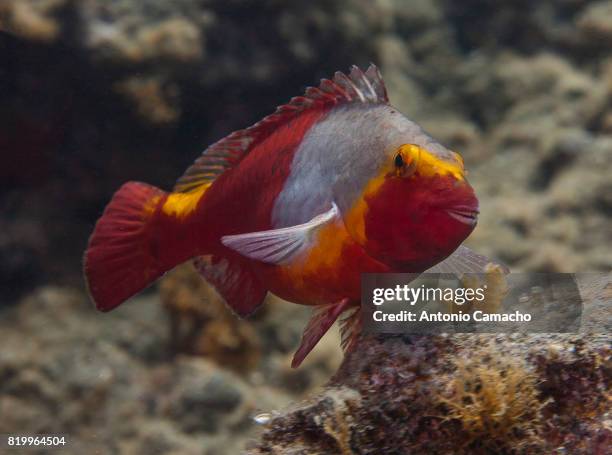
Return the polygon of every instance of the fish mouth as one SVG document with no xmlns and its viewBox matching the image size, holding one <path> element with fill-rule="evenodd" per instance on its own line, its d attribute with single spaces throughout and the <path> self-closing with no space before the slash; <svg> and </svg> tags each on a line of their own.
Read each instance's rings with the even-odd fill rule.
<svg viewBox="0 0 612 455">
<path fill-rule="evenodd" d="M 467 225 L 472 226 L 476 225 L 478 217 L 479 210 L 472 207 L 461 206 L 448 209 L 445 210 L 451 217 L 462 223 Z"/>
</svg>

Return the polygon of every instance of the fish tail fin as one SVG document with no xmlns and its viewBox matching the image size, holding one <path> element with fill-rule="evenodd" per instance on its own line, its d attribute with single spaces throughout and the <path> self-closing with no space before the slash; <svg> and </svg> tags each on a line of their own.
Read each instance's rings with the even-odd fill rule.
<svg viewBox="0 0 612 455">
<path fill-rule="evenodd" d="M 117 191 L 96 225 L 84 256 L 84 272 L 89 292 L 98 310 L 109 311 L 154 282 L 164 273 L 192 256 L 189 252 L 189 236 L 185 235 L 181 220 L 164 213 L 163 208 L 165 203 L 171 195 L 153 186 L 138 182 L 128 182 Z"/>
</svg>

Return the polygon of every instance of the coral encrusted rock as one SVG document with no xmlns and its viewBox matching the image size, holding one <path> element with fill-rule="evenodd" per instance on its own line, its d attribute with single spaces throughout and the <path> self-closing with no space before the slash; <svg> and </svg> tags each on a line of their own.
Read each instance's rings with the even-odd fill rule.
<svg viewBox="0 0 612 455">
<path fill-rule="evenodd" d="M 363 335 L 327 387 L 321 394 L 275 417 L 266 427 L 259 441 L 250 450 L 250 454 L 524 454 L 546 453 L 605 454 L 612 442 L 609 411 L 612 366 L 608 335 L 542 334 L 462 334 L 453 336 L 439 335 Z"/>
</svg>

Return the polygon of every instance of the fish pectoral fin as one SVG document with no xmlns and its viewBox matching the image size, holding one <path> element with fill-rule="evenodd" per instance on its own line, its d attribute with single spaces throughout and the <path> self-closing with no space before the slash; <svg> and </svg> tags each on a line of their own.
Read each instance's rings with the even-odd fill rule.
<svg viewBox="0 0 612 455">
<path fill-rule="evenodd" d="M 444 273 L 453 274 L 460 278 L 467 273 L 487 273 L 491 267 L 499 267 L 504 274 L 509 273 L 509 269 L 504 265 L 483 255 L 477 253 L 467 247 L 461 245 L 449 256 L 444 260 L 427 270 L 423 273 Z"/>
<path fill-rule="evenodd" d="M 248 258 L 272 264 L 280 265 L 289 263 L 307 247 L 316 232 L 323 226 L 331 222 L 338 216 L 339 210 L 335 203 L 332 203 L 332 208 L 326 212 L 316 216 L 304 224 L 278 229 L 241 234 L 224 236 L 221 239 L 222 244 Z"/>
<path fill-rule="evenodd" d="M 337 302 L 330 304 L 326 304 L 316 308 L 307 326 L 304 331 L 300 345 L 293 358 L 291 368 L 297 368 L 329 329 L 340 315 L 351 306 L 351 302 L 347 297 Z"/>
</svg>

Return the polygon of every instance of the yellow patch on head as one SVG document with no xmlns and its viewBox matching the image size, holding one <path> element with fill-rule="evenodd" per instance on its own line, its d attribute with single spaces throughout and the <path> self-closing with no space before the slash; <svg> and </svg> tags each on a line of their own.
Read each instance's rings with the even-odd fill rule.
<svg viewBox="0 0 612 455">
<path fill-rule="evenodd" d="M 207 183 L 191 191 L 184 193 L 172 193 L 169 195 L 162 208 L 163 213 L 170 216 L 174 216 L 178 218 L 182 218 L 193 212 L 197 207 L 197 205 L 205 191 L 210 187 L 211 183 Z"/>
<path fill-rule="evenodd" d="M 465 180 L 465 173 L 462 159 L 459 154 L 452 152 L 456 162 L 449 162 L 438 157 L 425 149 L 414 144 L 406 144 L 401 146 L 398 150 L 406 163 L 411 163 L 416 162 L 416 173 L 421 176 L 427 177 L 431 177 L 435 175 L 451 175 L 458 180 L 462 181 Z"/>
</svg>

